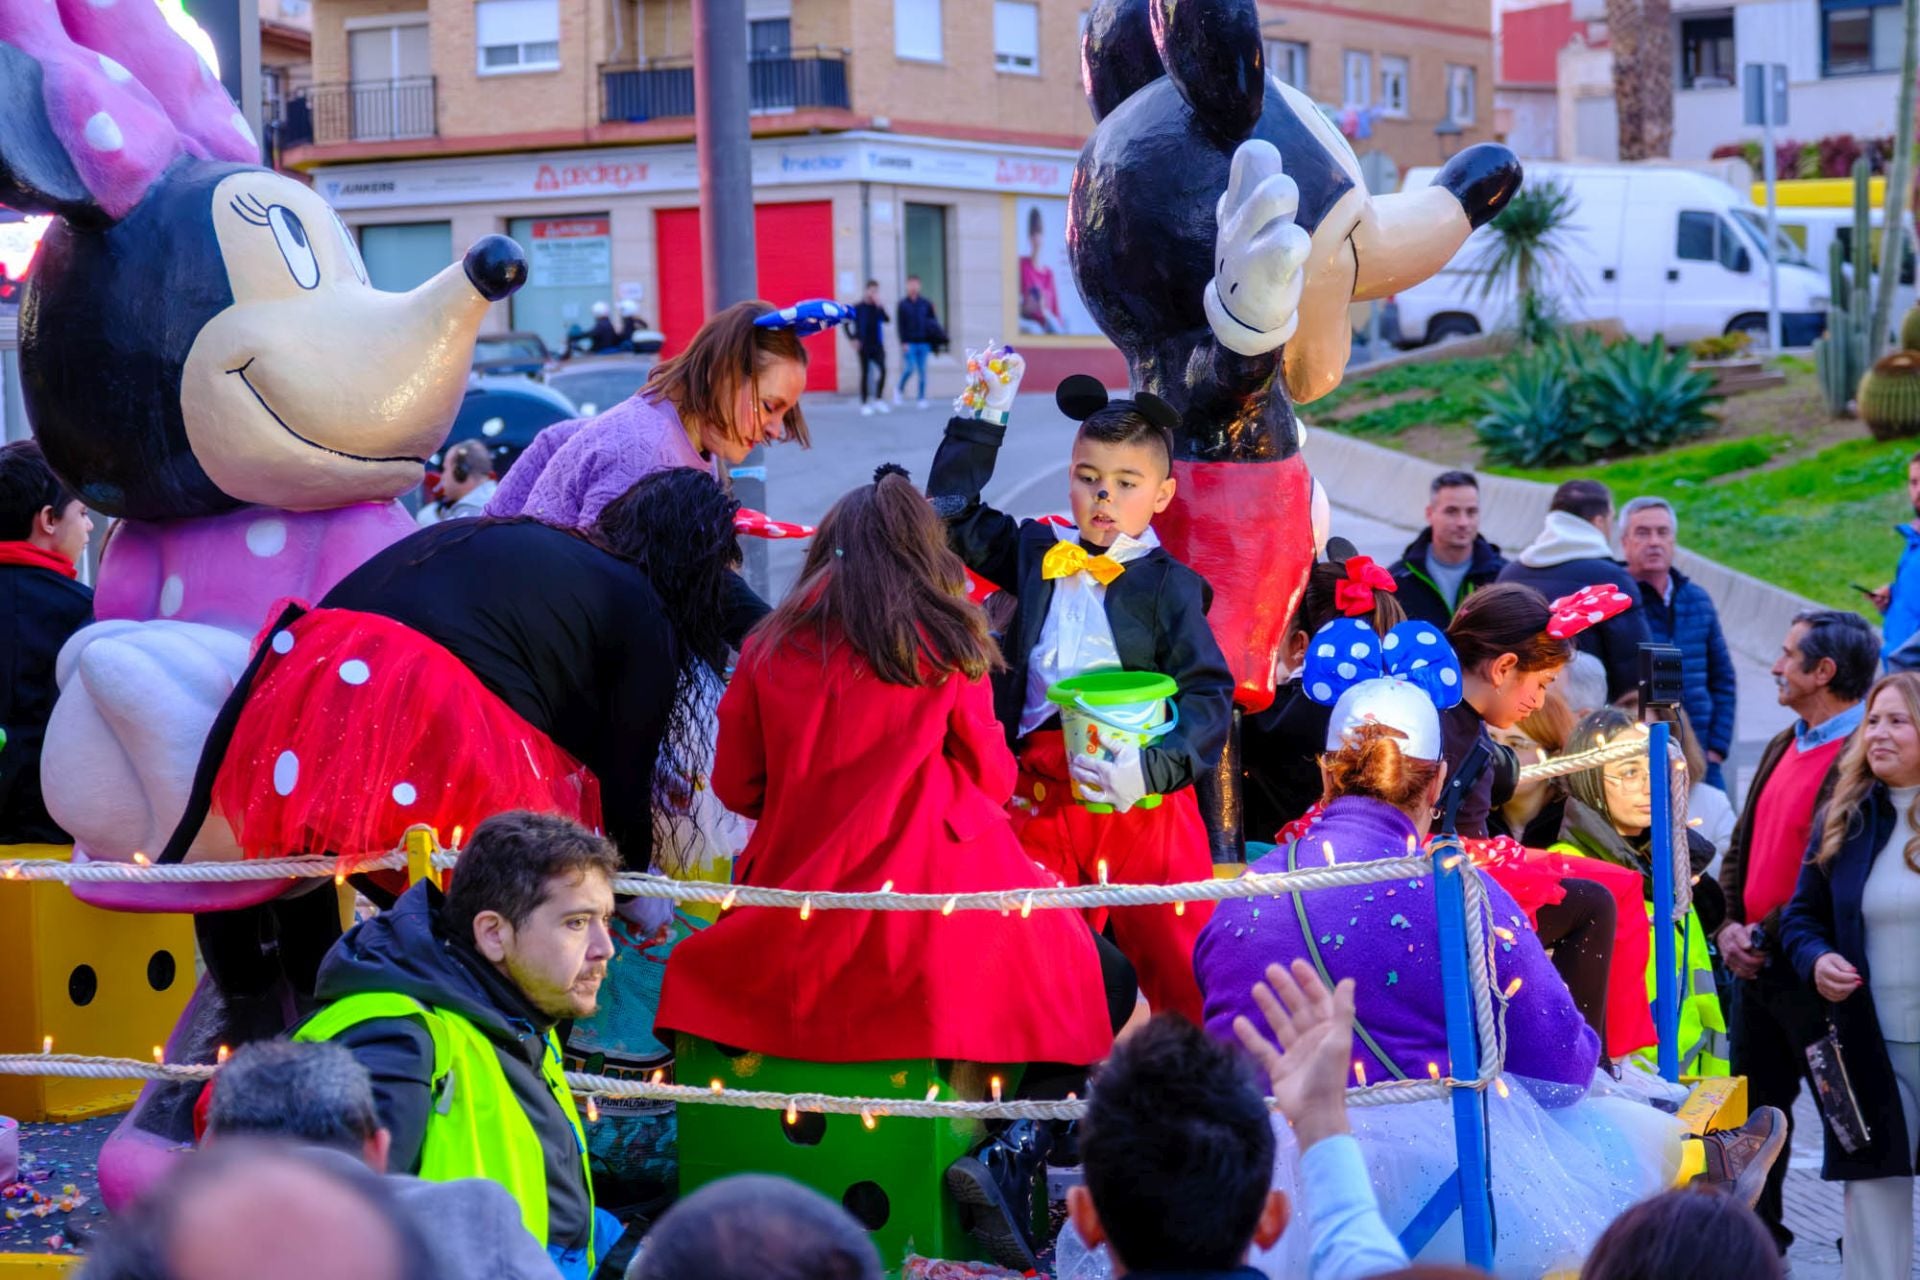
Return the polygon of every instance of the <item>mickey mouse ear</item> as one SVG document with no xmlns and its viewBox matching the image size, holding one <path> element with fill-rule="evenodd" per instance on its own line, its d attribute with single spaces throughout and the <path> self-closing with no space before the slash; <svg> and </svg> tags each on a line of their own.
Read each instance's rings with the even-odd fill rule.
<svg viewBox="0 0 1920 1280">
<path fill-rule="evenodd" d="M 1327 539 L 1325 547 L 1325 560 L 1330 563 L 1342 565 L 1359 554 L 1356 547 L 1348 540 L 1342 537 L 1334 536 Z"/>
<path fill-rule="evenodd" d="M 1176 430 L 1180 422 L 1180 415 L 1169 403 L 1151 392 L 1142 392 L 1133 398 L 1134 405 L 1154 426 L 1170 431 Z"/>
<path fill-rule="evenodd" d="M 1062 380 L 1056 391 L 1056 404 L 1065 415 L 1075 421 L 1083 421 L 1109 403 L 1109 395 L 1106 388 L 1098 379 L 1086 374 L 1073 374 Z"/>
</svg>

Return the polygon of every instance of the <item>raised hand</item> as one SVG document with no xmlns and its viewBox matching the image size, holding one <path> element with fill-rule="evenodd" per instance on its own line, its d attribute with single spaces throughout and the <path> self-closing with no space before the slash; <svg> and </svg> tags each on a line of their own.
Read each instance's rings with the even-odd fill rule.
<svg viewBox="0 0 1920 1280">
<path fill-rule="evenodd" d="M 1025 370 L 1024 358 L 1010 347 L 1002 347 L 992 338 L 981 350 L 969 350 L 967 364 L 968 378 L 962 393 L 954 402 L 956 413 L 975 417 L 992 416 L 1003 424 L 1009 414 Z"/>
<path fill-rule="evenodd" d="M 1293 180 L 1283 173 L 1280 153 L 1271 143 L 1256 138 L 1239 145 L 1233 157 L 1228 188 L 1217 203 L 1216 273 L 1203 294 L 1206 316 L 1219 343 L 1245 357 L 1269 353 L 1284 344 L 1295 331 L 1304 281 L 1302 267 L 1310 248 L 1310 236 L 1294 222 L 1299 192 Z"/>
<path fill-rule="evenodd" d="M 1274 1100 L 1289 1122 L 1303 1151 L 1324 1137 L 1349 1131 L 1344 1096 L 1351 1062 L 1355 1012 L 1353 979 L 1342 979 L 1330 993 L 1308 962 L 1295 958 L 1290 972 L 1276 963 L 1268 966 L 1265 982 L 1255 984 L 1251 993 L 1271 1031 L 1271 1041 L 1245 1015 L 1234 1018 L 1234 1033 L 1269 1075 Z"/>
</svg>

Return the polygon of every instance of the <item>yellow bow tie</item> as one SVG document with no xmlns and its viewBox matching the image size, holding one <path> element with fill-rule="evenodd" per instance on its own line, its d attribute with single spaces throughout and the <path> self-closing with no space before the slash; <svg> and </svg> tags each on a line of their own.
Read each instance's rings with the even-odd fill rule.
<svg viewBox="0 0 1920 1280">
<path fill-rule="evenodd" d="M 1046 554 L 1042 563 L 1042 576 L 1044 580 L 1063 578 L 1084 570 L 1097 582 L 1104 586 L 1109 585 L 1125 571 L 1125 565 L 1105 554 L 1091 555 L 1078 543 L 1066 541 L 1056 543 Z"/>
</svg>

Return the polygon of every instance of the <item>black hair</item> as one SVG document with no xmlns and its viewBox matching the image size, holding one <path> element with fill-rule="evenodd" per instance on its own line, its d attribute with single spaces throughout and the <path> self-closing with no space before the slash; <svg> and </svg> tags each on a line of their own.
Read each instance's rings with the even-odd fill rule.
<svg viewBox="0 0 1920 1280">
<path fill-rule="evenodd" d="M 1866 619 L 1853 611 L 1828 609 L 1803 610 L 1794 616 L 1792 623 L 1806 627 L 1800 645 L 1802 672 L 1811 672 L 1821 660 L 1831 658 L 1836 670 L 1827 688 L 1837 697 L 1849 702 L 1857 702 L 1865 696 L 1874 681 L 1879 665 L 1881 642 Z"/>
<path fill-rule="evenodd" d="M 1056 403 L 1065 415 L 1081 424 L 1075 438 L 1116 445 L 1144 444 L 1159 450 L 1169 475 L 1173 451 L 1173 430 L 1180 420 L 1177 412 L 1161 398 L 1146 391 L 1130 399 L 1111 399 L 1103 383 L 1088 374 L 1073 374 L 1062 381 L 1056 391 Z"/>
<path fill-rule="evenodd" d="M 484 910 L 498 913 L 518 929 L 547 898 L 551 882 L 598 870 L 610 880 L 622 871 L 621 857 L 610 842 L 566 817 L 516 810 L 493 815 L 481 823 L 469 836 L 441 911 L 442 925 L 454 939 L 471 944 L 473 922 Z"/>
<path fill-rule="evenodd" d="M 1249 1060 L 1178 1016 L 1161 1014 L 1117 1046 L 1094 1083 L 1079 1135 L 1085 1182 L 1114 1254 L 1131 1271 L 1226 1271 L 1240 1264 L 1256 1230 L 1272 1181 L 1276 1142 L 1263 1094 Z"/>
<path fill-rule="evenodd" d="M 30 439 L 0 446 L 0 541 L 26 541 L 33 531 L 35 519 L 42 510 L 51 507 L 57 519 L 78 496 L 64 485 L 48 464 L 39 445 Z"/>
<path fill-rule="evenodd" d="M 348 1049 L 334 1041 L 303 1043 L 284 1040 L 265 1040 L 242 1045 L 216 1075 L 207 1113 L 207 1133 L 221 1139 L 240 1136 L 281 1137 L 346 1151 L 358 1158 L 380 1128 L 370 1075 Z"/>
<path fill-rule="evenodd" d="M 1580 1271 L 1581 1280 L 1665 1280 L 1683 1276 L 1693 1280 L 1777 1280 L 1784 1274 L 1779 1251 L 1763 1222 L 1740 1198 L 1708 1188 L 1686 1187 L 1667 1191 L 1631 1206 L 1604 1230 Z"/>
<path fill-rule="evenodd" d="M 866 1231 L 847 1211 L 818 1192 L 783 1178 L 762 1174 L 742 1174 L 718 1180 L 692 1193 L 670 1209 L 650 1232 L 627 1272 L 628 1280 L 836 1280 L 880 1280 L 882 1272 L 876 1250 Z"/>
<path fill-rule="evenodd" d="M 1589 520 L 1610 514 L 1614 508 L 1611 492 L 1605 484 L 1591 479 L 1576 479 L 1564 482 L 1555 490 L 1550 503 L 1550 511 L 1562 511 Z"/>
<path fill-rule="evenodd" d="M 1450 470 L 1441 473 L 1434 478 L 1430 486 L 1430 496 L 1437 495 L 1442 489 L 1454 487 L 1469 487 L 1478 490 L 1477 478 L 1473 473 L 1462 470 Z"/>
</svg>

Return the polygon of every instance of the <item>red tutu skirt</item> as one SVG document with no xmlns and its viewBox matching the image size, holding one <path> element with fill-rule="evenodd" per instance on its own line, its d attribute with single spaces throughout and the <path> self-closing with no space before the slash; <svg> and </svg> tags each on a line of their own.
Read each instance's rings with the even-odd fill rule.
<svg viewBox="0 0 1920 1280">
<path fill-rule="evenodd" d="M 394 851 L 408 827 L 425 822 L 450 843 L 457 827 L 469 832 L 491 814 L 518 809 L 560 814 L 597 830 L 602 822 L 598 782 L 584 766 L 510 708 L 447 649 L 405 625 L 379 615 L 322 609 L 275 621 L 256 642 L 264 648 L 213 786 L 213 802 L 248 858 L 332 854 L 350 863 Z"/>
</svg>

